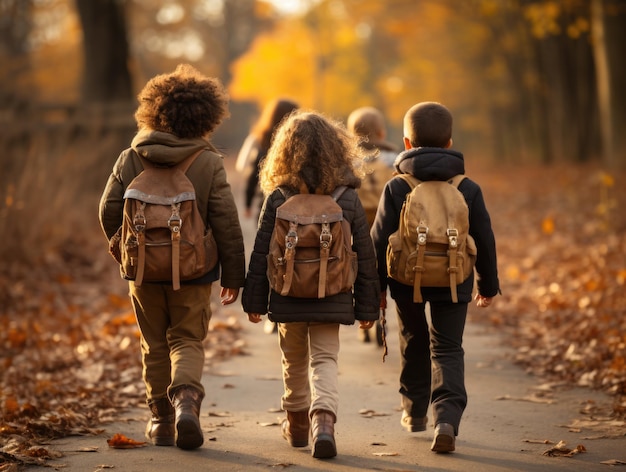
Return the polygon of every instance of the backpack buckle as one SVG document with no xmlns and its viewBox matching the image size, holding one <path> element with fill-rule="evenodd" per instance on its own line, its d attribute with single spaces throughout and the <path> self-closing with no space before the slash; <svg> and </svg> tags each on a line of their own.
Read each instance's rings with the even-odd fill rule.
<svg viewBox="0 0 626 472">
<path fill-rule="evenodd" d="M 417 233 L 417 243 L 420 245 L 424 245 L 426 244 L 428 231 L 429 231 L 427 226 L 423 225 L 418 225 L 416 229 Z"/>
<path fill-rule="evenodd" d="M 297 246 L 298 242 L 297 227 L 297 223 L 293 222 L 290 222 L 290 227 L 288 231 L 285 236 L 285 246 L 287 250 L 292 250 Z"/>
<path fill-rule="evenodd" d="M 181 203 L 171 205 L 172 209 L 172 213 L 168 221 L 168 225 L 172 233 L 176 233 L 180 232 L 180 229 L 182 225 L 182 220 L 179 213 Z"/>
<path fill-rule="evenodd" d="M 449 228 L 446 233 L 449 239 L 449 243 L 450 247 L 455 248 L 458 246 L 458 230 L 456 229 Z"/>
<path fill-rule="evenodd" d="M 180 232 L 180 228 L 182 225 L 182 220 L 179 215 L 172 215 L 168 220 L 168 225 L 173 233 L 177 233 Z"/>
<path fill-rule="evenodd" d="M 137 232 L 143 232 L 146 227 L 146 219 L 144 214 L 144 210 L 146 206 L 146 202 L 142 202 L 135 214 L 133 220 L 133 226 Z"/>
<path fill-rule="evenodd" d="M 327 222 L 322 224 L 322 229 L 321 231 L 319 241 L 320 239 L 320 247 L 324 249 L 325 249 L 329 248 L 332 241 L 332 235 L 330 231 L 330 226 Z"/>
</svg>

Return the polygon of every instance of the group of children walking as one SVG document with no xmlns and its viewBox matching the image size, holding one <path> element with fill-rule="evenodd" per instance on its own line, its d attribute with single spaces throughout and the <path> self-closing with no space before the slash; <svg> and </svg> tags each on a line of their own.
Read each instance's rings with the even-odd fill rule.
<svg viewBox="0 0 626 472">
<path fill-rule="evenodd" d="M 227 97 L 220 83 L 183 64 L 173 72 L 151 78 L 139 95 L 139 106 L 135 115 L 139 130 L 129 148 L 120 153 L 101 198 L 99 213 L 104 233 L 110 241 L 123 223 L 126 188 L 145 166 L 170 167 L 198 153 L 186 174 L 195 189 L 195 198 L 207 228 L 213 232 L 220 264 L 202 277 L 182 282 L 178 291 L 167 281 L 138 284 L 129 279 L 130 294 L 141 335 L 143 375 L 151 417 L 145 434 L 153 444 L 193 450 L 204 443 L 198 415 L 205 392 L 201 382 L 204 354 L 203 343 L 211 316 L 209 301 L 212 281 L 220 280 L 222 304 L 235 303 L 243 286 L 242 305 L 250 322 L 259 323 L 267 316 L 278 325 L 284 388 L 281 405 L 286 414 L 280 431 L 292 448 L 310 445 L 315 458 L 331 458 L 338 454 L 333 430 L 338 417 L 338 361 L 340 324 L 358 324 L 367 331 L 378 320 L 381 307 L 385 307 L 388 287 L 396 304 L 400 329 L 402 426 L 411 432 L 427 430 L 429 408 L 432 404 L 434 437 L 431 449 L 436 452 L 453 452 L 467 398 L 464 383 L 462 335 L 474 285 L 473 275 L 458 286 L 458 302 L 452 303 L 449 289 L 423 288 L 423 302 L 413 301 L 413 288 L 388 278 L 385 255 L 389 236 L 397 229 L 404 199 L 410 188 L 404 179 L 392 178 L 385 184 L 374 220 L 369 224 L 357 190 L 361 186 L 362 163 L 371 158 L 371 151 L 360 145 L 364 141 L 339 122 L 317 112 L 292 108 L 272 134 L 271 146 L 265 146 L 258 178 L 264 197 L 252 253 L 246 274 L 243 238 L 234 201 L 220 154 L 210 145 L 209 137 L 227 114 Z M 321 298 L 299 298 L 272 291 L 268 277 L 268 257 L 277 210 L 291 193 L 330 194 L 338 187 L 346 187 L 336 200 L 350 229 L 352 249 L 357 255 L 353 289 Z M 410 108 L 404 119 L 404 151 L 394 159 L 395 172 L 411 174 L 421 180 L 446 180 L 464 172 L 463 154 L 451 150 L 452 117 L 446 106 L 428 101 Z M 466 177 L 458 188 L 469 205 L 470 232 L 477 244 L 477 306 L 487 307 L 499 292 L 494 235 L 479 185 Z M 427 323 L 426 306 L 430 306 L 432 325 Z"/>
</svg>

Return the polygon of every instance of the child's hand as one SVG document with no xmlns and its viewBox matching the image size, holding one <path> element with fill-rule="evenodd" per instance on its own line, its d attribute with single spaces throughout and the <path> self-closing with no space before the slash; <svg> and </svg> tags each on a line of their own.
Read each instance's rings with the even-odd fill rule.
<svg viewBox="0 0 626 472">
<path fill-rule="evenodd" d="M 236 300 L 238 296 L 239 290 L 238 288 L 228 288 L 222 287 L 220 294 L 221 300 L 221 304 L 223 305 L 227 305 L 232 303 Z"/>
<path fill-rule="evenodd" d="M 262 315 L 257 313 L 248 313 L 248 320 L 253 323 L 258 323 L 262 321 Z"/>
<path fill-rule="evenodd" d="M 381 309 L 386 309 L 387 307 L 387 295 L 386 291 L 382 291 L 381 293 L 380 306 Z"/>
<path fill-rule="evenodd" d="M 493 298 L 494 297 L 485 297 L 477 293 L 475 297 L 477 307 L 487 307 L 491 305 Z"/>
<path fill-rule="evenodd" d="M 360 327 L 360 329 L 369 329 L 373 327 L 375 322 L 374 320 L 370 320 L 366 321 L 361 320 L 359 321 Z"/>
</svg>

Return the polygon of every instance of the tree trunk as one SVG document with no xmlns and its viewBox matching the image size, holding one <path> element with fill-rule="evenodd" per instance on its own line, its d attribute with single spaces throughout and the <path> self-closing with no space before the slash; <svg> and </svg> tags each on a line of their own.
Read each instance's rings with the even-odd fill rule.
<svg viewBox="0 0 626 472">
<path fill-rule="evenodd" d="M 82 98 L 85 103 L 94 104 L 102 104 L 114 102 L 129 102 L 133 96 L 130 73 L 128 68 L 129 54 L 126 28 L 122 2 L 115 0 L 76 0 L 76 4 L 82 24 L 83 32 L 84 69 L 83 78 Z"/>
<path fill-rule="evenodd" d="M 594 57 L 596 67 L 597 85 L 597 92 L 600 112 L 599 113 L 601 131 L 602 151 L 602 161 L 609 167 L 613 166 L 614 162 L 613 135 L 613 127 L 611 97 L 611 86 L 610 73 L 605 34 L 603 0 L 592 0 L 592 6 L 591 10 Z"/>
</svg>

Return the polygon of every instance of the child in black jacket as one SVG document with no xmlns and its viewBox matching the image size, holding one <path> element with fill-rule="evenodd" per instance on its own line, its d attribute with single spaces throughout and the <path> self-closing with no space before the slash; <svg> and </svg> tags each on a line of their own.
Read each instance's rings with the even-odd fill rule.
<svg viewBox="0 0 626 472">
<path fill-rule="evenodd" d="M 271 320 L 278 322 L 279 344 L 281 349 L 284 392 L 280 404 L 288 415 L 282 426 L 282 434 L 292 447 L 308 446 L 309 434 L 312 439 L 312 455 L 316 458 L 330 458 L 337 454 L 334 432 L 339 403 L 338 379 L 339 328 L 341 324 L 352 325 L 358 320 L 361 328 L 370 329 L 379 315 L 379 288 L 375 256 L 364 211 L 356 191 L 361 182 L 354 169 L 353 161 L 362 157 L 356 141 L 340 123 L 331 120 L 316 112 L 295 111 L 279 126 L 260 173 L 260 185 L 266 196 L 262 211 L 242 297 L 243 308 L 251 322 L 258 324 L 267 313 Z M 284 188 L 291 193 L 315 193 L 329 195 L 339 186 L 348 186 L 337 200 L 352 235 L 352 249 L 357 255 L 357 270 L 356 279 L 351 290 L 320 298 L 301 298 L 283 295 L 271 289 L 267 274 L 267 257 L 275 223 L 276 209 L 285 202 Z"/>
<path fill-rule="evenodd" d="M 462 340 L 468 305 L 471 300 L 474 283 L 473 274 L 457 287 L 458 303 L 453 303 L 449 287 L 422 287 L 423 303 L 413 302 L 413 286 L 405 285 L 387 277 L 386 252 L 389 236 L 398 229 L 400 212 L 406 196 L 410 191 L 409 184 L 402 177 L 395 177 L 386 184 L 371 232 L 377 255 L 379 277 L 382 291 L 381 305 L 385 306 L 387 285 L 397 306 L 402 364 L 400 387 L 403 411 L 401 425 L 410 432 L 425 431 L 428 422 L 427 411 L 431 402 L 434 419 L 435 433 L 431 449 L 436 452 L 453 452 L 461 418 L 467 402 L 464 378 L 464 354 Z M 458 174 L 465 174 L 463 155 L 459 152 L 451 150 L 452 116 L 446 106 L 433 102 L 422 102 L 410 108 L 404 117 L 404 137 L 405 151 L 398 156 L 395 163 L 396 172 L 411 174 L 421 181 L 446 181 Z M 476 271 L 478 275 L 476 300 L 479 307 L 489 307 L 494 296 L 500 292 L 497 270 L 495 239 L 480 187 L 469 178 L 465 178 L 458 187 L 469 207 L 470 228 L 469 232 L 476 242 L 477 250 Z M 430 307 L 431 323 L 430 328 L 426 316 L 426 303 Z"/>
</svg>

